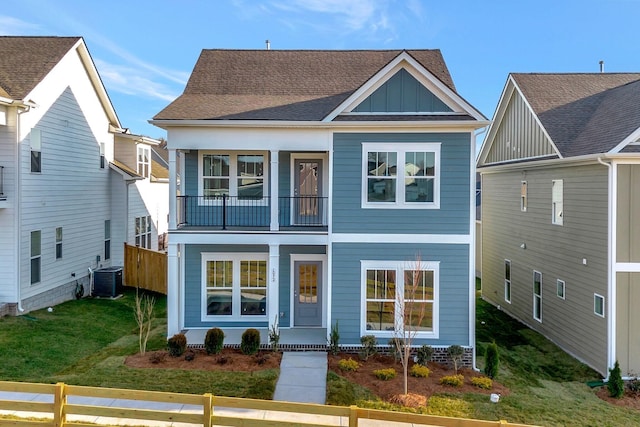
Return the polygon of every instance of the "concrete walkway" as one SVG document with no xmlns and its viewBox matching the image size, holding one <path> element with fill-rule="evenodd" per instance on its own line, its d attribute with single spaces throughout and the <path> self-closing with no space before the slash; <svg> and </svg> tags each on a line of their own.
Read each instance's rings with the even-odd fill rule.
<svg viewBox="0 0 640 427">
<path fill-rule="evenodd" d="M 325 352 L 284 352 L 280 367 L 280 373 L 275 390 L 273 400 L 303 403 L 309 403 L 326 404 L 326 396 L 327 356 Z"/>
</svg>

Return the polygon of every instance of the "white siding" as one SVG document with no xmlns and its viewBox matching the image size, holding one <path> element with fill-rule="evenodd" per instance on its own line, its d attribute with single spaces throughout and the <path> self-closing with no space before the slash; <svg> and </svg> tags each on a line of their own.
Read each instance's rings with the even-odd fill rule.
<svg viewBox="0 0 640 427">
<path fill-rule="evenodd" d="M 39 106 L 22 115 L 20 165 L 22 177 L 22 223 L 20 234 L 23 244 L 21 248 L 21 299 L 28 298 L 88 275 L 88 269 L 109 266 L 109 262 L 104 263 L 104 219 L 110 219 L 111 212 L 110 201 L 109 168 L 99 168 L 100 143 L 105 143 L 105 156 L 107 160 L 113 159 L 113 136 L 108 133 L 109 121 L 77 53 L 71 50 L 53 69 L 28 97 Z M 29 233 L 34 230 L 42 230 L 42 280 L 40 284 L 30 286 L 29 255 Z M 42 131 L 42 174 L 31 174 L 29 164 L 29 132 L 34 126 Z M 55 259 L 55 227 L 63 227 L 63 259 Z"/>
</svg>

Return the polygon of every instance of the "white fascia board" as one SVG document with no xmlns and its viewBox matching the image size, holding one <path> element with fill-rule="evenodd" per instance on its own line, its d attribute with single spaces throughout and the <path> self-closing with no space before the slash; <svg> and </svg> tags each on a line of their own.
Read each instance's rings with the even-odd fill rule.
<svg viewBox="0 0 640 427">
<path fill-rule="evenodd" d="M 198 230 L 196 231 L 174 231 L 170 230 L 169 233 L 171 241 L 177 244 L 241 244 L 264 245 L 312 245 L 316 246 L 320 245 L 324 246 L 328 245 L 329 241 L 328 235 L 325 233 L 310 234 L 312 233 L 301 233 L 297 234 L 291 233 L 286 234 L 282 233 L 244 232 L 210 232 Z"/>
<path fill-rule="evenodd" d="M 156 146 L 160 144 L 159 140 L 141 135 L 134 134 L 121 132 L 111 132 L 114 136 L 124 138 L 132 141 L 136 143 L 143 143 L 149 145 Z"/>
<path fill-rule="evenodd" d="M 611 150 L 610 149 L 609 153 L 614 154 L 620 153 L 620 151 L 630 144 L 636 142 L 640 139 L 640 128 L 638 128 L 628 136 L 621 142 L 615 147 Z"/>
<path fill-rule="evenodd" d="M 635 164 L 640 164 L 640 153 L 628 153 L 606 154 L 595 153 L 587 155 L 571 157 L 559 158 L 536 160 L 536 158 L 532 158 L 526 161 L 521 161 L 509 163 L 479 166 L 477 167 L 477 171 L 483 174 L 495 173 L 508 170 L 518 170 L 536 167 L 542 167 L 577 166 L 598 163 L 598 159 L 605 159 L 614 161 L 618 163 Z"/>
<path fill-rule="evenodd" d="M 432 127 L 443 128 L 450 128 L 454 131 L 458 131 L 462 128 L 469 129 L 476 129 L 485 127 L 492 122 L 488 120 L 461 121 L 457 120 L 435 121 L 334 121 L 330 122 L 308 121 L 246 121 L 224 120 L 152 120 L 148 122 L 163 129 L 172 131 L 197 127 L 222 128 L 314 128 L 322 129 L 333 128 L 361 128 L 365 127 L 376 128 L 387 128 L 391 127 L 400 128 L 409 128 L 413 127 L 428 128 Z"/>
<path fill-rule="evenodd" d="M 477 165 L 484 163 L 492 145 L 495 133 L 500 126 L 508 105 L 515 92 L 520 96 L 529 111 L 533 116 L 535 121 L 551 144 L 557 156 L 564 158 L 542 124 L 537 115 L 513 78 L 510 73 L 498 103 L 494 117 L 486 137 L 481 148 L 478 158 Z"/>
</svg>

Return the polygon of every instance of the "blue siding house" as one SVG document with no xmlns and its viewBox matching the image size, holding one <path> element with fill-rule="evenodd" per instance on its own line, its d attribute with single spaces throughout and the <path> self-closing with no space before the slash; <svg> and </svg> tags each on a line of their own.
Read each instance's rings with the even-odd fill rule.
<svg viewBox="0 0 640 427">
<path fill-rule="evenodd" d="M 152 123 L 168 131 L 170 178 L 168 336 L 185 330 L 190 344 L 200 344 L 208 328 L 222 327 L 229 343 L 248 327 L 259 328 L 266 343 L 268 327 L 278 324 L 282 345 L 298 348 L 325 348 L 331 328 L 338 324 L 341 346 L 357 348 L 363 335 L 375 335 L 384 346 L 406 320 L 418 329 L 415 344 L 429 344 L 438 350 L 458 343 L 473 353 L 475 294 L 475 131 L 488 125 L 488 120 L 458 94 L 439 50 L 370 50 L 346 51 L 260 50 L 202 50 L 183 94 L 153 118 Z M 409 282 L 416 280 L 419 295 L 413 299 L 424 312 L 423 319 L 403 319 L 398 308 Z"/>
</svg>

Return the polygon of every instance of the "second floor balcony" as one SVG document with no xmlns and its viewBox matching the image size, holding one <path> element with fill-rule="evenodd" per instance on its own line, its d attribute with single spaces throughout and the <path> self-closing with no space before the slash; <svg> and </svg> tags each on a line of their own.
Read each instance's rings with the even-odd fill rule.
<svg viewBox="0 0 640 427">
<path fill-rule="evenodd" d="M 291 230 L 326 231 L 328 222 L 328 208 L 327 197 L 303 196 L 277 197 L 277 210 L 271 207 L 272 200 L 269 196 L 261 197 L 236 197 L 225 195 L 216 196 L 178 196 L 176 205 L 177 215 L 177 225 L 179 229 L 189 227 L 204 229 L 227 230 L 267 230 L 276 231 Z M 272 217 L 276 211 L 276 218 Z"/>
</svg>

